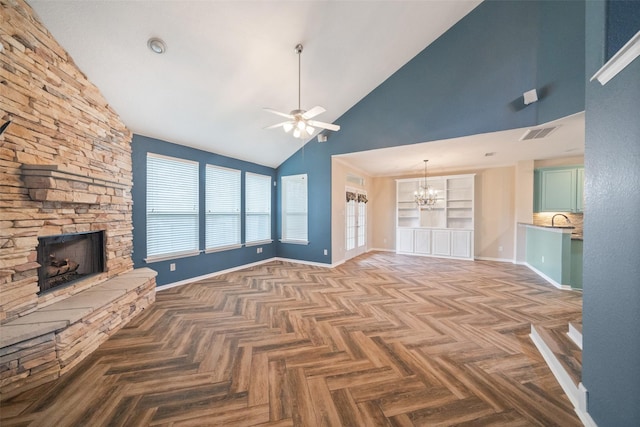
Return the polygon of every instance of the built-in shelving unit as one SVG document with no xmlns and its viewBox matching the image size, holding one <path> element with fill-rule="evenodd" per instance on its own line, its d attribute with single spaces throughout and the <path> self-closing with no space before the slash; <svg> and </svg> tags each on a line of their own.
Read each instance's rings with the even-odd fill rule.
<svg viewBox="0 0 640 427">
<path fill-rule="evenodd" d="M 396 219 L 397 231 L 396 252 L 401 253 L 460 258 L 473 259 L 474 250 L 473 246 L 474 220 L 474 174 L 463 175 L 432 177 L 428 178 L 428 184 L 437 191 L 437 200 L 435 205 L 431 207 L 419 207 L 414 199 L 415 194 L 423 180 L 419 178 L 397 180 L 397 212 Z"/>
</svg>

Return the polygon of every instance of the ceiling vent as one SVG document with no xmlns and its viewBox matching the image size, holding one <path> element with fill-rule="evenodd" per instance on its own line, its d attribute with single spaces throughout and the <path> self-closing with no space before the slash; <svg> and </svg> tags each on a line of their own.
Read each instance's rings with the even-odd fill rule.
<svg viewBox="0 0 640 427">
<path fill-rule="evenodd" d="M 520 139 L 520 141 L 530 140 L 537 139 L 541 139 L 546 137 L 553 132 L 559 127 L 554 125 L 553 127 L 549 127 L 534 129 L 530 129 L 526 131 L 524 135 Z"/>
</svg>

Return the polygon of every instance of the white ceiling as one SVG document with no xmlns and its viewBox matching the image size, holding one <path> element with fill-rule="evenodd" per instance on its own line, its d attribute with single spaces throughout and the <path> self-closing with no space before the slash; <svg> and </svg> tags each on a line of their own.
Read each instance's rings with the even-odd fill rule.
<svg viewBox="0 0 640 427">
<path fill-rule="evenodd" d="M 368 1 L 65 1 L 28 0 L 50 32 L 69 53 L 79 67 L 100 90 L 130 130 L 136 133 L 276 168 L 305 143 L 283 133 L 281 129 L 263 130 L 266 126 L 279 122 L 280 118 L 261 109 L 267 107 L 287 112 L 297 107 L 297 57 L 293 47 L 300 41 L 304 46 L 302 57 L 302 109 L 320 105 L 328 110 L 316 120 L 328 122 L 334 121 L 481 2 L 477 0 Z M 158 37 L 166 41 L 167 51 L 162 55 L 153 54 L 147 47 L 149 37 Z M 410 168 L 417 163 L 413 157 Z M 369 160 L 367 164 L 383 163 Z"/>
</svg>

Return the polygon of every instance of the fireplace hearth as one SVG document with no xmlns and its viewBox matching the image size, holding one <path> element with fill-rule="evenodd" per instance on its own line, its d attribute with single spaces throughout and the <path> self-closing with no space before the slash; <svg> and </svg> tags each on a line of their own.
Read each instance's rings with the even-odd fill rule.
<svg viewBox="0 0 640 427">
<path fill-rule="evenodd" d="M 38 273 L 38 283 L 41 294 L 70 284 L 86 277 L 105 271 L 104 231 L 77 233 L 42 237 L 38 238 L 39 242 L 37 250 L 38 262 L 40 266 Z"/>
</svg>

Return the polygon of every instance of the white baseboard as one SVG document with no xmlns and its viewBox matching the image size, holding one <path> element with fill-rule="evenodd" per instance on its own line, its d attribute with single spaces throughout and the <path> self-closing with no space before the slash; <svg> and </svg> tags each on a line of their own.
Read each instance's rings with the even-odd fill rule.
<svg viewBox="0 0 640 427">
<path fill-rule="evenodd" d="M 388 252 L 395 253 L 396 251 L 395 249 L 377 248 L 370 248 L 372 249 L 368 249 L 367 252 L 373 252 L 371 251 L 378 252 Z"/>
<path fill-rule="evenodd" d="M 489 261 L 500 262 L 511 263 L 515 263 L 513 259 L 500 258 L 486 257 L 482 257 L 478 256 L 474 258 L 476 259 L 474 260 Z"/>
<path fill-rule="evenodd" d="M 582 350 L 582 335 L 570 322 L 569 324 L 569 328 L 567 334 L 570 339 Z"/>
<path fill-rule="evenodd" d="M 532 323 L 530 337 L 538 349 L 541 354 L 560 385 L 575 408 L 578 408 L 580 403 L 580 394 L 577 387 L 573 382 L 568 374 L 559 362 L 551 350 L 540 336 Z"/>
<path fill-rule="evenodd" d="M 156 288 L 156 292 L 160 291 L 206 279 L 233 272 L 244 269 L 256 266 L 273 261 L 280 261 L 329 268 L 334 268 L 344 263 L 345 260 L 330 264 L 278 257 L 273 257 L 267 259 L 252 263 L 242 265 L 227 269 L 214 272 L 199 276 L 159 286 Z"/>
<path fill-rule="evenodd" d="M 530 337 L 539 351 L 565 393 L 574 407 L 575 412 L 586 427 L 598 427 L 587 411 L 587 391 L 583 384 L 579 383 L 577 388 L 567 373 L 551 350 L 540 336 L 532 323 Z"/>
<path fill-rule="evenodd" d="M 564 285 L 557 282 L 548 276 L 544 273 L 527 263 L 523 264 L 526 266 L 555 287 L 559 289 L 568 290 L 572 289 L 570 285 Z"/>
<path fill-rule="evenodd" d="M 276 260 L 276 258 L 269 258 L 257 262 L 246 264 L 227 269 L 214 272 L 199 276 L 194 277 L 176 282 L 171 283 L 159 286 L 156 289 L 157 292 L 175 287 L 184 285 L 198 281 L 214 277 L 221 275 L 256 266 Z"/>
</svg>

